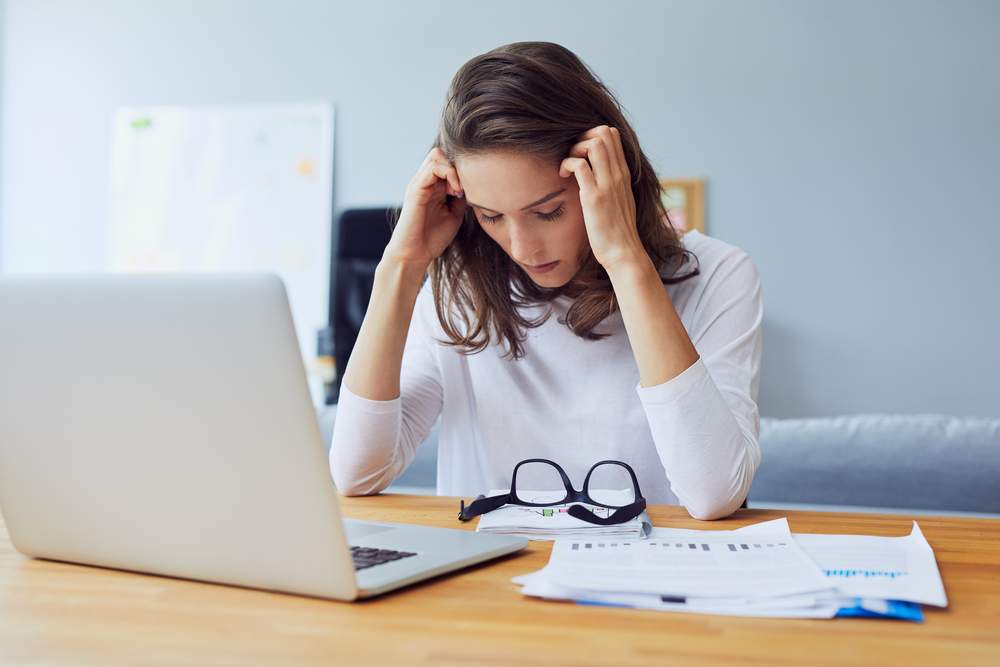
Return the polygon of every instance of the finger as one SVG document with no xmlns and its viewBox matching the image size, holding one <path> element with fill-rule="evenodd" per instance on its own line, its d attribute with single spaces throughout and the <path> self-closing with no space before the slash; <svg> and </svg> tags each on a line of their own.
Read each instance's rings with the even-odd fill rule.
<svg viewBox="0 0 1000 667">
<path fill-rule="evenodd" d="M 620 133 L 617 129 L 606 126 L 598 126 L 580 135 L 581 141 L 572 148 L 570 152 L 571 156 L 587 157 L 593 164 L 595 172 L 598 176 L 599 182 L 605 183 L 606 179 L 601 176 L 608 173 L 612 180 L 630 182 L 630 171 L 621 140 Z"/>
<path fill-rule="evenodd" d="M 561 178 L 568 178 L 573 174 L 580 170 L 590 170 L 590 165 L 584 158 L 576 157 L 567 157 L 560 164 L 559 174 Z"/>
<path fill-rule="evenodd" d="M 456 170 L 453 164 L 447 157 L 442 150 L 436 148 L 432 150 L 433 164 L 439 165 L 445 169 L 447 176 L 440 176 L 441 172 L 436 170 L 435 172 L 441 178 L 447 182 L 448 186 L 446 194 L 459 197 L 460 198 L 464 196 L 464 189 L 461 183 Z"/>
<path fill-rule="evenodd" d="M 614 149 L 616 145 L 620 145 L 620 135 L 616 128 L 612 128 L 606 125 L 602 125 L 590 129 L 580 134 L 577 139 L 577 143 L 570 151 L 570 156 L 582 157 L 584 154 L 575 154 L 574 149 L 579 153 L 602 142 L 613 159 L 615 155 Z"/>
<path fill-rule="evenodd" d="M 417 188 L 422 189 L 432 188 L 440 181 L 445 185 L 445 194 L 462 197 L 462 187 L 454 168 L 448 161 L 442 162 L 436 159 L 428 160 L 413 178 L 412 185 Z"/>
<path fill-rule="evenodd" d="M 414 176 L 411 182 L 411 186 L 420 189 L 432 188 L 439 179 L 434 173 L 434 162 L 425 162 Z"/>
<path fill-rule="evenodd" d="M 599 141 L 604 143 L 609 146 L 614 142 L 614 138 L 613 129 L 606 125 L 602 125 L 590 129 L 580 134 L 577 138 L 577 145 L 585 145 L 589 142 L 595 142 Z"/>
<path fill-rule="evenodd" d="M 580 141 L 572 146 L 569 153 L 569 157 L 586 157 L 593 146 L 595 146 L 601 141 L 600 138 L 595 136 Z"/>
<path fill-rule="evenodd" d="M 425 167 L 433 161 L 442 159 L 447 160 L 447 158 L 444 153 L 440 148 L 434 147 L 427 154 L 422 162 L 418 171 Z"/>
<path fill-rule="evenodd" d="M 586 158 L 599 183 L 605 183 L 618 176 L 618 169 L 617 164 L 613 164 L 609 156 L 604 137 L 595 136 L 573 146 L 570 151 L 570 158 Z M 609 139 L 611 135 L 607 134 Z"/>
<path fill-rule="evenodd" d="M 433 183 L 428 173 L 434 173 L 435 177 L 446 181 L 448 185 L 446 194 L 460 197 L 464 196 L 464 190 L 452 163 L 440 148 L 436 147 L 430 150 L 411 182 L 412 185 L 423 188 L 430 187 Z M 441 176 L 440 171 L 433 168 L 436 163 L 452 171 L 448 176 Z"/>
<path fill-rule="evenodd" d="M 596 179 L 590 165 L 585 159 L 578 157 L 570 157 L 563 160 L 560 166 L 560 177 L 567 178 L 571 175 L 575 175 L 581 191 L 588 191 L 596 188 Z"/>
<path fill-rule="evenodd" d="M 580 142 L 600 136 L 601 132 L 609 126 L 605 125 L 602 125 L 589 129 L 582 133 L 577 137 L 577 141 Z"/>
<path fill-rule="evenodd" d="M 429 166 L 435 159 L 435 151 L 439 149 L 432 149 L 425 157 L 420 166 L 415 173 L 410 182 L 409 186 L 427 187 L 426 179 Z"/>
<path fill-rule="evenodd" d="M 598 183 L 602 184 L 606 183 L 616 175 L 616 165 L 612 164 L 604 137 L 596 137 L 588 141 L 589 146 L 588 151 L 588 158 Z"/>
<path fill-rule="evenodd" d="M 616 128 L 612 127 L 610 130 L 613 140 L 610 148 L 614 159 L 618 165 L 621 172 L 631 175 L 625 155 L 624 148 L 621 138 L 620 131 Z"/>
<path fill-rule="evenodd" d="M 430 198 L 430 202 L 435 206 L 443 207 L 453 214 L 460 215 L 464 212 L 466 205 L 465 199 L 452 193 L 452 188 L 447 180 L 438 179 L 433 189 L 433 193 Z"/>
<path fill-rule="evenodd" d="M 607 155 L 609 173 L 616 179 L 623 180 L 623 176 L 629 174 L 627 162 L 624 158 L 624 152 L 620 136 L 620 132 L 615 128 L 604 125 L 594 128 L 590 131 L 596 139 L 600 140 Z"/>
<path fill-rule="evenodd" d="M 587 130 L 579 135 L 576 140 L 577 142 L 570 150 L 570 156 L 577 157 L 585 157 L 589 146 L 593 145 L 597 141 L 611 141 L 610 128 L 606 125 L 602 125 Z"/>
<path fill-rule="evenodd" d="M 444 163 L 436 161 L 429 166 L 435 176 L 446 183 L 446 194 L 461 198 L 465 195 L 456 170 L 449 162 Z"/>
</svg>

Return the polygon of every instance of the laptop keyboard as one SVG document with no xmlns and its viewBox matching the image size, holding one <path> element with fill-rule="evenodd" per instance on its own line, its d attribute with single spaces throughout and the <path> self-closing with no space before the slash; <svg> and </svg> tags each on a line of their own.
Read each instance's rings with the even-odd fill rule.
<svg viewBox="0 0 1000 667">
<path fill-rule="evenodd" d="M 417 553 L 384 549 L 371 548 L 356 546 L 351 546 L 351 552 L 354 563 L 355 570 L 360 570 L 369 568 L 378 565 L 417 555 Z"/>
</svg>

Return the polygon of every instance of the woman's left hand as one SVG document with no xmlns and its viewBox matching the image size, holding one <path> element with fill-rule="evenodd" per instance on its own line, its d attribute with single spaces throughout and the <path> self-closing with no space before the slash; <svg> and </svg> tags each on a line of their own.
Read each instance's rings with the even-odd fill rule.
<svg viewBox="0 0 1000 667">
<path fill-rule="evenodd" d="M 584 132 L 570 151 L 570 156 L 562 161 L 559 174 L 565 179 L 574 173 L 580 188 L 580 197 L 590 244 L 596 258 L 609 273 L 615 268 L 648 257 L 642 246 L 636 227 L 636 210 L 631 185 L 631 175 L 624 155 L 619 130 L 606 126 L 600 126 Z"/>
</svg>

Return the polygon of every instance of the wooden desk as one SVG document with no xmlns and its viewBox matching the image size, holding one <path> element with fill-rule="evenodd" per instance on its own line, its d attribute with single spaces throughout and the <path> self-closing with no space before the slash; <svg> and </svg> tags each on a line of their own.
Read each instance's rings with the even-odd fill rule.
<svg viewBox="0 0 1000 667">
<path fill-rule="evenodd" d="M 0 532 L 0 664 L 93 665 L 290 665 L 294 664 L 401 665 L 670 665 L 687 664 L 796 665 L 801 664 L 1000 665 L 1000 519 L 917 518 L 936 555 L 950 604 L 948 609 L 925 608 L 926 623 L 861 619 L 785 620 L 727 617 L 592 607 L 522 597 L 510 577 L 540 569 L 547 561 L 551 543 L 536 542 L 519 554 L 362 603 L 347 604 L 29 559 L 13 551 L 5 527 Z M 727 520 L 703 524 L 690 518 L 681 507 L 654 507 L 649 511 L 655 525 L 704 529 L 730 529 L 787 515 L 792 531 L 900 536 L 910 533 L 912 516 L 740 510 Z M 457 499 L 386 495 L 342 501 L 345 515 L 360 518 L 456 527 Z"/>
</svg>

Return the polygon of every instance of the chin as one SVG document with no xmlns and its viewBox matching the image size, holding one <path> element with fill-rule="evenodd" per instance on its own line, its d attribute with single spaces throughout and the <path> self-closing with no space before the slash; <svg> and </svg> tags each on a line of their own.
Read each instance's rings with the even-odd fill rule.
<svg viewBox="0 0 1000 667">
<path fill-rule="evenodd" d="M 556 288 L 564 286 L 572 280 L 573 276 L 557 275 L 553 275 L 554 272 L 549 274 L 537 275 L 526 271 L 530 279 L 536 284 L 541 287 L 550 288 Z"/>
</svg>

